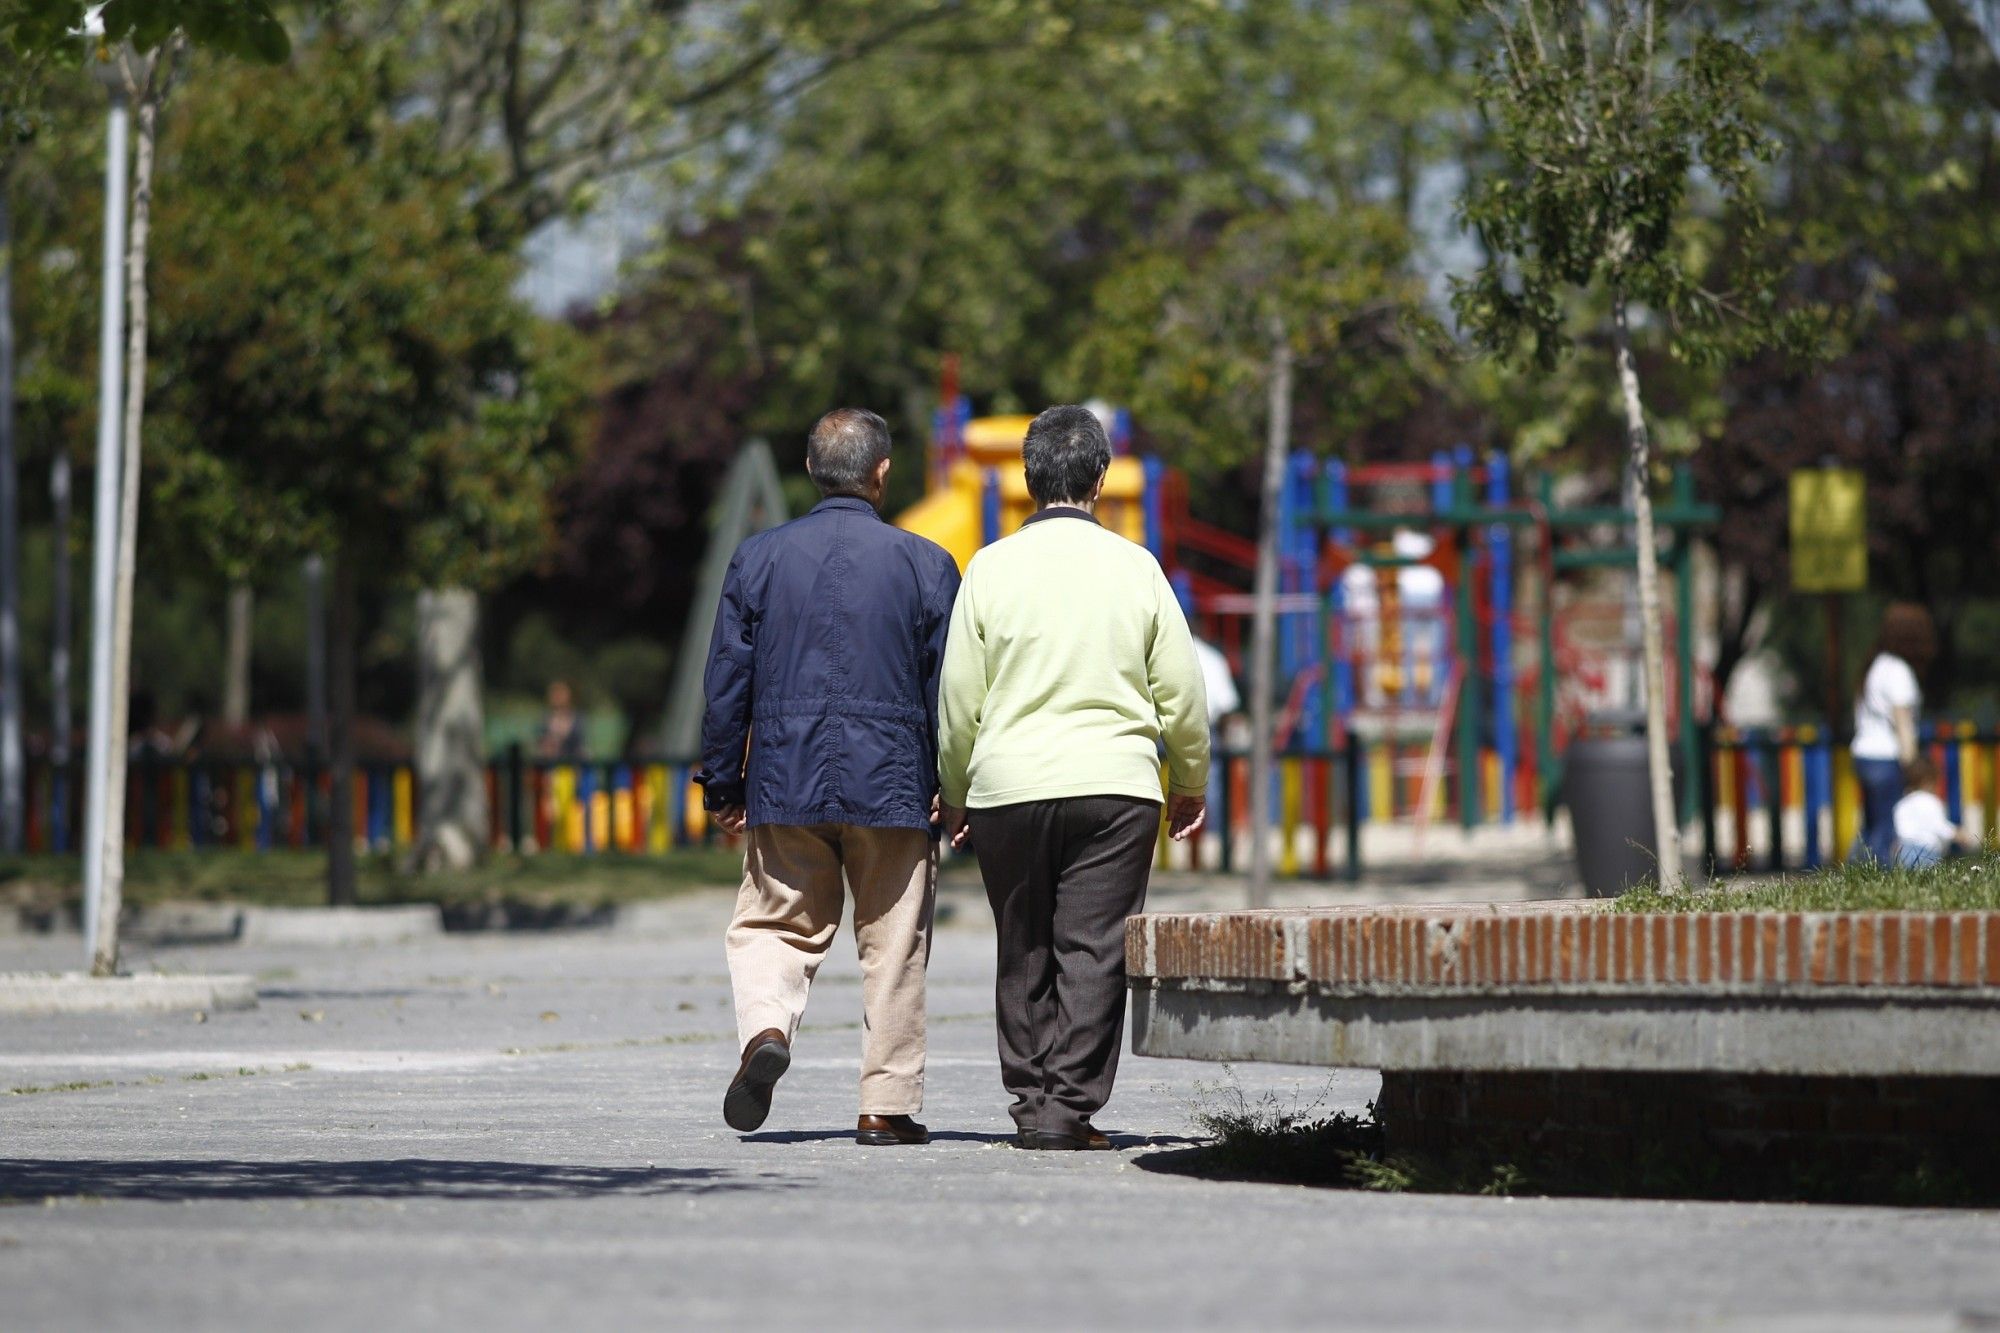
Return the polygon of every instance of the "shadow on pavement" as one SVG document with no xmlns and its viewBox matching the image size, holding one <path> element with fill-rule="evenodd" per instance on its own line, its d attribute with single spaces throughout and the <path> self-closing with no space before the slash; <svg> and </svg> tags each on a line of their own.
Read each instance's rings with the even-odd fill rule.
<svg viewBox="0 0 2000 1333">
<path fill-rule="evenodd" d="M 763 1132 L 742 1135 L 742 1142 L 749 1143 L 793 1144 L 853 1140 L 855 1131 L 851 1129 L 838 1130 Z M 930 1136 L 931 1142 L 948 1142 L 1001 1143 L 1011 1141 L 1014 1136 L 1010 1134 L 942 1130 L 932 1130 Z"/>
<path fill-rule="evenodd" d="M 746 1179 L 712 1168 L 611 1167 L 513 1162 L 424 1159 L 323 1161 L 0 1159 L 0 1202 L 37 1202 L 50 1197 L 87 1197 L 168 1201 L 325 1198 L 431 1198 L 508 1201 L 708 1193 L 725 1191 L 798 1188 L 797 1184 L 768 1174 Z"/>
</svg>

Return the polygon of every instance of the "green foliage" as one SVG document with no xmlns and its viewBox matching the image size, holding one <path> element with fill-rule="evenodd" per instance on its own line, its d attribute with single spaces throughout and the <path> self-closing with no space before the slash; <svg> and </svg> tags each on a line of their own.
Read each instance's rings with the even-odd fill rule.
<svg viewBox="0 0 2000 1333">
<path fill-rule="evenodd" d="M 1450 4 L 1332 8 L 1299 0 L 1176 0 L 1152 6 L 1109 0 L 1086 7 L 1040 3 L 975 7 L 809 89 L 779 122 L 772 152 L 758 142 L 701 192 L 701 232 L 669 231 L 648 290 L 711 293 L 728 332 L 713 343 L 716 361 L 760 378 L 752 429 L 794 439 L 829 402 L 863 401 L 888 414 L 905 442 L 924 435 L 943 353 L 961 357 L 961 386 L 984 411 L 1031 410 L 1058 398 L 1127 398 L 1135 360 L 1098 327 L 1105 302 L 1135 339 L 1157 333 L 1138 308 L 1145 286 L 1169 269 L 1199 270 L 1233 222 L 1232 251 L 1249 250 L 1257 218 L 1310 251 L 1390 249 L 1414 272 L 1417 179 L 1449 155 L 1465 92 L 1456 19 Z M 1223 422 L 1206 422 L 1202 440 L 1141 412 L 1148 438 L 1204 468 L 1216 467 Z M 1320 405 L 1358 406 L 1311 367 L 1302 367 L 1301 427 L 1310 429 Z M 1306 229 L 1353 211 L 1323 243 Z M 891 484 L 916 481 L 917 468 L 900 465 Z"/>
<path fill-rule="evenodd" d="M 157 49 L 178 33 L 200 48 L 260 63 L 281 63 L 291 51 L 288 35 L 269 0 L 106 0 L 98 14 L 102 25 L 101 49 L 128 42 L 143 53 Z M 93 0 L 11 0 L 0 12 L 0 39 L 20 52 L 51 52 L 82 45 L 81 36 Z"/>
<path fill-rule="evenodd" d="M 1341 440 L 1376 420 L 1396 416 L 1413 402 L 1423 292 L 1408 264 L 1408 238 L 1400 219 L 1380 207 L 1327 211 L 1302 207 L 1238 219 L 1204 249 L 1152 248 L 1110 272 L 1094 293 L 1091 321 L 1070 359 L 1065 381 L 1077 395 L 1092 389 L 1128 403 L 1155 437 L 1184 446 L 1191 457 L 1210 464 L 1239 462 L 1259 452 L 1267 370 L 1274 341 L 1284 338 L 1298 360 L 1311 367 L 1324 439 Z"/>
<path fill-rule="evenodd" d="M 578 382 L 572 339 L 531 317 L 512 295 L 518 261 L 489 251 L 460 200 L 484 178 L 478 158 L 444 156 L 421 127 L 396 118 L 378 99 L 379 69 L 360 54 L 332 45 L 313 51 L 297 70 L 222 69 L 192 87 L 162 145 L 168 181 L 156 218 L 154 369 L 155 501 L 179 542 L 228 579 L 312 551 L 349 550 L 373 585 L 491 584 L 531 565 L 550 537 L 550 495 L 573 461 L 566 423 Z"/>
<path fill-rule="evenodd" d="M 1456 284 L 1453 309 L 1480 346 L 1505 358 L 1529 351 L 1540 368 L 1551 368 L 1570 344 L 1569 295 L 1598 288 L 1644 308 L 1663 323 L 1667 348 L 1677 359 L 1713 364 L 1768 345 L 1809 348 L 1815 326 L 1805 312 L 1779 309 L 1772 258 L 1760 248 L 1762 168 L 1775 157 L 1776 143 L 1754 118 L 1763 62 L 1747 43 L 1690 19 L 1682 7 L 1632 0 L 1591 7 L 1571 0 L 1488 0 L 1473 11 L 1491 21 L 1494 41 L 1480 71 L 1477 99 L 1492 121 L 1495 161 L 1466 194 L 1461 214 L 1490 257 L 1475 275 Z M 1719 255 L 1717 233 L 1699 222 L 1689 197 L 1697 173 L 1731 240 Z"/>
</svg>

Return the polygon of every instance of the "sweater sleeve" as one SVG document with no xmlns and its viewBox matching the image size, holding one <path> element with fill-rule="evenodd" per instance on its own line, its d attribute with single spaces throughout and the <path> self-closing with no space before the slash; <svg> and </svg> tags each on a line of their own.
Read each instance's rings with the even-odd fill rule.
<svg viewBox="0 0 2000 1333">
<path fill-rule="evenodd" d="M 983 712 L 987 690 L 985 646 L 978 622 L 974 595 L 975 573 L 970 569 L 958 589 L 944 652 L 937 706 L 940 798 L 944 804 L 964 808 L 968 796 L 970 763 Z"/>
<path fill-rule="evenodd" d="M 1147 664 L 1149 682 L 1165 748 L 1170 794 L 1182 797 L 1206 794 L 1210 760 L 1209 717 L 1201 669 L 1187 622 L 1170 585 L 1156 569 L 1154 622 Z"/>
</svg>

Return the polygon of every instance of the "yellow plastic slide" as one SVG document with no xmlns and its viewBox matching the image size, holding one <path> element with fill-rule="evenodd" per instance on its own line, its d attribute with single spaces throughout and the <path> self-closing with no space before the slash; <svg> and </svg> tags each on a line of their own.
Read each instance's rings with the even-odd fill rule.
<svg viewBox="0 0 2000 1333">
<path fill-rule="evenodd" d="M 969 456 L 954 463 L 943 485 L 896 518 L 897 526 L 932 540 L 952 554 L 962 571 L 983 542 L 983 496 L 987 469 L 995 473 L 999 490 L 999 536 L 1017 530 L 1034 509 L 1021 468 L 1020 453 L 1030 416 L 980 418 L 967 424 L 964 437 Z M 1105 526 L 1134 542 L 1144 543 L 1144 466 L 1138 458 L 1121 457 L 1111 460 L 1096 515 Z"/>
<path fill-rule="evenodd" d="M 952 555 L 962 571 L 980 546 L 982 525 L 979 471 L 968 463 L 961 463 L 952 475 L 947 486 L 933 491 L 924 499 L 903 512 L 896 520 L 897 526 L 936 543 Z"/>
</svg>

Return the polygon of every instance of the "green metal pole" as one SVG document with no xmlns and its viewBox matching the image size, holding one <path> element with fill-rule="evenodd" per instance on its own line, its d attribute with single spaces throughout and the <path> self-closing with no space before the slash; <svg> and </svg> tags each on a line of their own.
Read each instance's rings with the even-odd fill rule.
<svg viewBox="0 0 2000 1333">
<path fill-rule="evenodd" d="M 1457 603 L 1457 647 L 1460 676 L 1457 704 L 1457 736 L 1460 819 L 1461 827 L 1469 831 L 1479 823 L 1481 787 L 1479 771 L 1478 737 L 1480 688 L 1477 674 L 1479 647 L 1474 601 L 1474 528 L 1466 526 L 1457 529 L 1458 554 Z M 1453 472 L 1454 507 L 1463 508 L 1471 503 L 1469 478 L 1462 467 Z"/>
<path fill-rule="evenodd" d="M 1541 614 L 1538 618 L 1538 698 L 1536 724 L 1537 769 L 1541 786 L 1541 799 L 1545 820 L 1552 823 L 1559 778 L 1552 734 L 1555 708 L 1556 670 L 1553 629 L 1554 611 L 1554 592 L 1552 574 L 1555 554 L 1552 550 L 1541 564 Z M 1545 471 L 1537 479 L 1537 496 L 1544 515 L 1553 510 L 1553 476 Z M 1546 529 L 1544 535 L 1553 543 L 1553 529 Z"/>
</svg>

